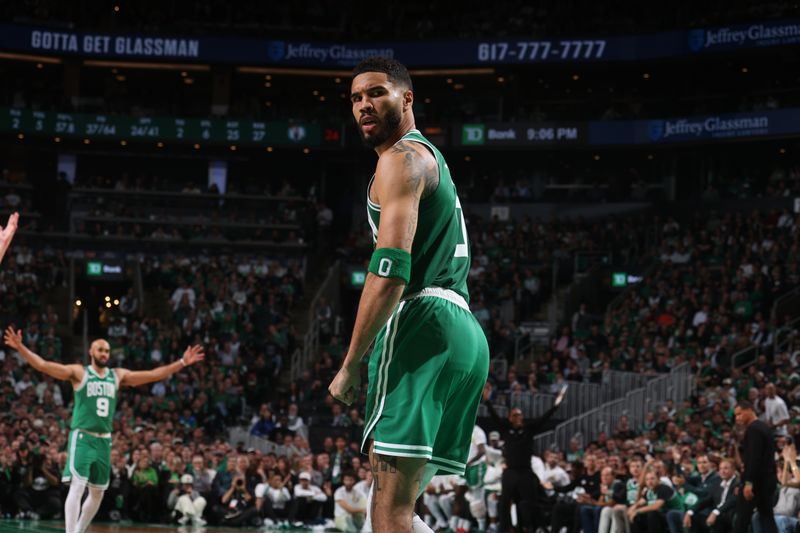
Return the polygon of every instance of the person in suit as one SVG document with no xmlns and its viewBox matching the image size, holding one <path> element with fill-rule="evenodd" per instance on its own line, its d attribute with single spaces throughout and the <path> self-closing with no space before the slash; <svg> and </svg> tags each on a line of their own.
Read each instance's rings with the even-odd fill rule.
<svg viewBox="0 0 800 533">
<path fill-rule="evenodd" d="M 706 496 L 699 501 L 693 509 L 687 512 L 684 518 L 684 528 L 690 528 L 693 533 L 708 531 L 715 533 L 728 533 L 732 531 L 734 514 L 736 507 L 736 489 L 739 481 L 732 460 L 724 459 L 720 462 L 719 475 L 719 483 L 712 486 Z"/>
<path fill-rule="evenodd" d="M 699 500 L 697 504 L 692 511 L 687 511 L 683 519 L 685 528 L 690 529 L 694 533 L 704 533 L 708 532 L 708 528 L 706 524 L 706 520 L 714 507 L 711 495 L 719 486 L 721 482 L 721 478 L 714 463 L 707 454 L 701 454 L 696 458 L 697 469 L 697 473 L 690 476 L 686 481 L 687 488 L 696 494 Z M 698 510 L 699 504 L 703 504 L 703 508 Z"/>
<path fill-rule="evenodd" d="M 752 521 L 753 511 L 757 508 L 762 533 L 778 533 L 774 515 L 773 502 L 777 483 L 774 436 L 771 428 L 765 423 L 757 418 L 753 405 L 747 401 L 740 401 L 734 410 L 737 425 L 745 428 L 742 444 L 742 456 L 744 467 L 742 478 L 743 485 L 737 500 L 734 533 L 746 533 Z"/>
</svg>

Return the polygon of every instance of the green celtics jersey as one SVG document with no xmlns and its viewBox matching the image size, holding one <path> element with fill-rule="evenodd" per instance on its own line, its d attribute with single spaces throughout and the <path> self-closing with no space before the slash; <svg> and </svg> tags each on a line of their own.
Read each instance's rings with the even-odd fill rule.
<svg viewBox="0 0 800 533">
<path fill-rule="evenodd" d="M 116 406 L 116 400 L 118 385 L 116 374 L 112 369 L 107 368 L 104 376 L 100 377 L 91 366 L 86 366 L 84 378 L 80 386 L 74 393 L 75 397 L 71 425 L 71 429 L 80 429 L 97 433 L 110 433 L 112 429 L 112 422 Z"/>
<path fill-rule="evenodd" d="M 470 253 L 466 227 L 460 202 L 448 167 L 442 155 L 418 130 L 414 129 L 405 134 L 400 140 L 417 142 L 426 146 L 436 158 L 439 175 L 439 183 L 436 190 L 420 201 L 417 226 L 411 252 L 411 276 L 403 296 L 416 293 L 427 287 L 437 287 L 453 290 L 469 301 L 467 279 L 470 266 Z M 371 179 L 367 193 L 367 209 L 368 219 L 373 235 L 373 241 L 377 242 L 381 207 L 369 199 L 369 190 L 372 184 Z"/>
</svg>

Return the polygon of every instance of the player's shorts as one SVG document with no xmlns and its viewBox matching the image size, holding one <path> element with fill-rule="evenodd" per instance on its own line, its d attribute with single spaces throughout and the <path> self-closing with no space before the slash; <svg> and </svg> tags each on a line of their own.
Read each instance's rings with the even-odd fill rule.
<svg viewBox="0 0 800 533">
<path fill-rule="evenodd" d="M 485 335 L 464 299 L 454 291 L 437 288 L 428 288 L 400 303 L 378 336 L 370 359 L 366 422 L 361 448 L 367 454 L 369 438 L 373 439 L 374 451 L 382 455 L 424 458 L 438 469 L 438 474 L 464 474 L 478 407 L 488 375 L 489 351 Z"/>
<path fill-rule="evenodd" d="M 110 434 L 101 435 L 77 429 L 71 431 L 68 439 L 67 461 L 62 476 L 62 482 L 68 482 L 74 477 L 91 487 L 105 490 L 109 486 L 111 465 L 111 450 L 112 440 Z"/>
<path fill-rule="evenodd" d="M 464 476 L 467 484 L 470 488 L 479 488 L 484 486 L 484 476 L 486 472 L 486 462 L 482 462 L 466 468 Z"/>
</svg>

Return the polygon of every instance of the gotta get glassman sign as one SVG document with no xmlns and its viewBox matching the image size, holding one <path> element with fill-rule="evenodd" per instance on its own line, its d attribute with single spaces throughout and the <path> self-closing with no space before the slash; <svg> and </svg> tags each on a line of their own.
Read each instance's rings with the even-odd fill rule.
<svg viewBox="0 0 800 533">
<path fill-rule="evenodd" d="M 568 36 L 547 40 L 527 38 L 476 40 L 448 40 L 380 42 L 345 42 L 278 40 L 267 38 L 254 39 L 135 34 L 114 34 L 12 24 L 0 24 L 0 50 L 5 51 L 61 56 L 70 55 L 106 59 L 171 60 L 242 65 L 272 65 L 327 68 L 332 67 L 351 67 L 364 58 L 375 56 L 393 57 L 412 67 L 426 67 L 489 66 L 499 64 L 571 63 L 606 61 L 631 61 L 800 44 L 800 21 L 780 20 L 770 22 L 665 32 L 641 35 L 626 35 L 597 38 L 593 36 Z"/>
</svg>

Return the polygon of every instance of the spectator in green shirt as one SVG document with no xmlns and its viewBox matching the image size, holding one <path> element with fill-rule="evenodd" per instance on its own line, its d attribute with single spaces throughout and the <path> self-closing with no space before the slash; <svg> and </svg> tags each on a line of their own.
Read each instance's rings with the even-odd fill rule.
<svg viewBox="0 0 800 533">
<path fill-rule="evenodd" d="M 669 486 L 662 484 L 654 468 L 646 472 L 644 482 L 645 486 L 639 501 L 628 509 L 628 514 L 632 533 L 663 533 L 667 530 L 666 513 L 668 509 L 668 503 L 674 498 L 674 491 Z"/>
<path fill-rule="evenodd" d="M 699 499 L 697 495 L 692 491 L 693 487 L 686 484 L 686 476 L 682 468 L 679 464 L 674 464 L 672 469 L 671 478 L 674 493 L 672 498 L 668 503 L 669 508 L 666 512 L 666 519 L 670 533 L 683 533 L 684 524 L 684 517 L 687 511 L 691 510 L 697 503 Z"/>
<path fill-rule="evenodd" d="M 131 515 L 136 520 L 148 522 L 153 520 L 161 509 L 159 498 L 159 479 L 157 471 L 152 466 L 148 455 L 143 453 L 132 476 L 131 481 L 132 488 L 131 493 L 132 506 Z"/>
</svg>

